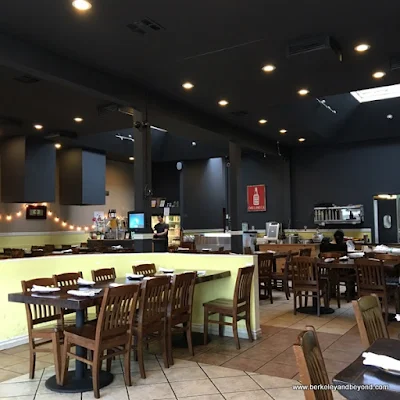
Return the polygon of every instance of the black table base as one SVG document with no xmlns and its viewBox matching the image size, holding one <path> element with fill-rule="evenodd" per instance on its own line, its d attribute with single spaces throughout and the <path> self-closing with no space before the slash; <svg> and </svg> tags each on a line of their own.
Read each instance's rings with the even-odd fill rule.
<svg viewBox="0 0 400 400">
<path fill-rule="evenodd" d="M 296 311 L 304 314 L 317 315 L 317 308 L 312 306 L 308 306 L 310 307 L 303 307 L 297 308 L 297 310 Z M 334 313 L 335 310 L 329 307 L 320 307 L 320 313 L 321 315 L 326 314 L 330 314 Z"/>
<path fill-rule="evenodd" d="M 182 335 L 178 334 L 172 336 L 172 346 L 176 348 L 188 348 L 188 342 L 187 344 L 186 334 Z M 204 338 L 203 333 L 197 332 L 192 332 L 192 345 L 195 346 L 199 346 L 204 344 Z M 211 343 L 211 338 L 209 334 L 207 337 L 207 343 Z"/>
<path fill-rule="evenodd" d="M 53 376 L 48 379 L 45 384 L 46 388 L 55 392 L 62 393 L 77 393 L 84 392 L 93 391 L 93 387 L 91 371 L 85 371 L 84 377 L 81 379 L 76 379 L 75 375 L 75 371 L 69 371 L 67 375 L 66 384 L 63 386 L 58 385 L 56 382 L 56 378 L 57 377 Z M 100 371 L 99 382 L 100 388 L 107 386 L 112 383 L 113 379 L 113 374 L 105 371 Z"/>
</svg>

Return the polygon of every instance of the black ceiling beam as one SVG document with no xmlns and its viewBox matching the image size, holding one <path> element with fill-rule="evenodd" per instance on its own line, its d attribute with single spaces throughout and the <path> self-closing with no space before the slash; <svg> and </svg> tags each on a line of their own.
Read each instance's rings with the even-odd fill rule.
<svg viewBox="0 0 400 400">
<path fill-rule="evenodd" d="M 187 104 L 148 89 L 141 85 L 86 66 L 69 59 L 4 34 L 0 34 L 0 64 L 19 70 L 38 78 L 73 87 L 88 94 L 111 102 L 115 102 L 123 106 L 131 106 L 144 113 L 148 113 L 151 124 L 162 127 L 173 132 L 169 125 L 174 119 L 190 125 L 190 132 L 195 131 L 196 127 L 218 134 L 249 148 L 270 154 L 277 154 L 275 143 L 261 137 L 255 137 L 254 132 L 245 130 L 199 110 Z"/>
</svg>

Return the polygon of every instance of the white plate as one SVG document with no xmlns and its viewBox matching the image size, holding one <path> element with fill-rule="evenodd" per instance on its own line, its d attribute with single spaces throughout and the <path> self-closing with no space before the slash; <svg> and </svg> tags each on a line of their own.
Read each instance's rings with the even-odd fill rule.
<svg viewBox="0 0 400 400">
<path fill-rule="evenodd" d="M 60 290 L 60 288 L 51 287 L 39 286 L 33 285 L 31 292 L 36 293 L 44 293 L 42 294 L 48 293 L 52 293 L 59 292 Z"/>
</svg>

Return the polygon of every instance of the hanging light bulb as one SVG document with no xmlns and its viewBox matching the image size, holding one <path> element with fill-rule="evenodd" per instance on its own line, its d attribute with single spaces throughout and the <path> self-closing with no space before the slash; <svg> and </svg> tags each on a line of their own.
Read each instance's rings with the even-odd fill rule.
<svg viewBox="0 0 400 400">
<path fill-rule="evenodd" d="M 96 227 L 96 225 L 93 224 L 92 227 L 94 230 Z"/>
<path fill-rule="evenodd" d="M 44 202 L 40 205 L 45 206 L 47 206 L 47 204 L 48 203 Z"/>
<path fill-rule="evenodd" d="M 77 231 L 81 231 L 83 229 L 81 227 L 77 227 Z"/>
<path fill-rule="evenodd" d="M 59 222 L 60 219 L 57 217 L 55 217 L 54 220 L 55 222 Z"/>
<path fill-rule="evenodd" d="M 84 228 L 85 231 L 88 231 L 89 229 L 86 225 Z"/>
<path fill-rule="evenodd" d="M 48 216 L 52 216 L 53 213 L 50 211 L 48 211 Z"/>
<path fill-rule="evenodd" d="M 71 224 L 69 227 L 70 230 L 73 230 L 74 228 L 73 224 L 72 226 Z"/>
<path fill-rule="evenodd" d="M 12 220 L 12 216 L 11 215 L 7 215 L 6 218 L 7 221 L 11 221 Z"/>
<path fill-rule="evenodd" d="M 19 211 L 19 212 L 16 213 L 16 216 L 19 217 L 23 214 Z"/>
<path fill-rule="evenodd" d="M 63 228 L 64 227 L 68 224 L 64 221 L 62 223 Z"/>
</svg>

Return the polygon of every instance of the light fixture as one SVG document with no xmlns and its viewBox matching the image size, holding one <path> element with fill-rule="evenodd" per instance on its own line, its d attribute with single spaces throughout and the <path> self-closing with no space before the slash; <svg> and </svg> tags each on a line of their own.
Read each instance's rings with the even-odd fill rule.
<svg viewBox="0 0 400 400">
<path fill-rule="evenodd" d="M 310 90 L 306 89 L 302 88 L 304 89 L 300 89 L 298 92 L 299 95 L 304 96 L 308 94 L 310 92 L 308 91 Z"/>
<path fill-rule="evenodd" d="M 357 101 L 361 103 L 375 101 L 388 99 L 400 97 L 400 84 L 393 84 L 395 85 L 383 86 L 375 88 L 367 89 L 351 92 L 350 93 Z"/>
<path fill-rule="evenodd" d="M 74 225 L 70 225 L 69 228 L 71 230 L 75 229 L 74 228 Z"/>
<path fill-rule="evenodd" d="M 11 221 L 12 220 L 12 216 L 11 215 L 7 215 L 6 218 L 7 221 Z"/>
<path fill-rule="evenodd" d="M 261 119 L 257 122 L 259 122 L 259 124 L 266 124 L 267 122 L 267 120 L 265 119 Z"/>
<path fill-rule="evenodd" d="M 90 1 L 86 0 L 74 0 L 72 3 L 73 7 L 79 10 L 80 11 L 86 11 L 92 8 L 92 5 Z"/>
<path fill-rule="evenodd" d="M 57 217 L 55 217 L 54 220 L 55 222 L 59 222 L 60 219 Z"/>
<path fill-rule="evenodd" d="M 129 157 L 130 162 L 131 161 L 134 161 L 134 157 Z"/>
<path fill-rule="evenodd" d="M 266 65 L 261 69 L 265 72 L 271 72 L 275 70 L 276 68 L 275 66 L 271 64 L 268 64 Z"/>
<path fill-rule="evenodd" d="M 194 148 L 197 144 L 195 141 L 192 141 L 192 145 Z"/>
<path fill-rule="evenodd" d="M 299 142 L 303 142 L 307 139 L 303 138 L 299 138 L 298 140 Z"/>
<path fill-rule="evenodd" d="M 89 229 L 86 225 L 84 228 L 85 231 L 88 231 Z"/>
<path fill-rule="evenodd" d="M 282 134 L 286 134 L 287 132 L 287 130 L 285 129 L 281 129 L 279 132 Z"/>
<path fill-rule="evenodd" d="M 36 130 L 42 130 L 43 129 L 43 125 L 39 124 L 35 124 L 34 127 Z"/>
<path fill-rule="evenodd" d="M 16 216 L 19 217 L 22 215 L 21 211 L 20 211 L 16 213 Z"/>
<path fill-rule="evenodd" d="M 52 216 L 52 212 L 50 211 L 49 210 L 47 214 L 49 215 L 47 216 Z"/>
<path fill-rule="evenodd" d="M 56 149 L 60 149 L 62 147 L 60 143 L 57 143 L 54 145 Z"/>
<path fill-rule="evenodd" d="M 66 221 L 62 222 L 62 226 L 64 227 L 68 224 L 65 222 Z"/>
<path fill-rule="evenodd" d="M 75 122 L 79 123 L 83 122 L 83 118 L 79 117 L 75 117 L 74 120 Z"/>
<path fill-rule="evenodd" d="M 354 47 L 355 51 L 362 53 L 365 52 L 370 49 L 370 45 L 365 43 L 362 43 Z"/>
<path fill-rule="evenodd" d="M 393 115 L 392 114 L 388 114 L 387 117 L 387 119 L 393 119 Z"/>
<path fill-rule="evenodd" d="M 195 86 L 190 82 L 186 82 L 182 84 L 182 87 L 186 90 L 190 90 Z"/>
<path fill-rule="evenodd" d="M 229 103 L 228 101 L 223 99 L 224 100 L 221 100 L 217 103 L 221 106 L 224 107 L 228 105 Z"/>
<path fill-rule="evenodd" d="M 372 78 L 379 79 L 383 78 L 383 77 L 387 74 L 383 71 L 378 71 L 374 72 L 372 76 L 374 77 Z"/>
<path fill-rule="evenodd" d="M 77 231 L 81 231 L 82 228 L 81 227 L 77 227 Z"/>
</svg>

